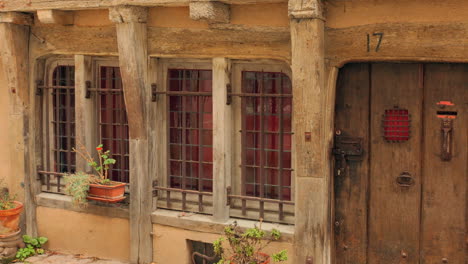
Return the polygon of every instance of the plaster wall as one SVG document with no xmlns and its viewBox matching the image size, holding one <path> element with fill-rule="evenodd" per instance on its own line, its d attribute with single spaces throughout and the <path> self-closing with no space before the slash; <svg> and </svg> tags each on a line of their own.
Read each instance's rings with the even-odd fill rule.
<svg viewBox="0 0 468 264">
<path fill-rule="evenodd" d="M 2 67 L 0 63 L 0 125 L 0 146 L 9 146 L 9 100 L 7 83 L 5 77 Z M 8 185 L 12 177 L 10 167 L 10 158 L 9 147 L 2 147 L 0 150 L 0 179 L 4 185 Z"/>
<path fill-rule="evenodd" d="M 153 237 L 153 259 L 156 264 L 181 263 L 191 263 L 191 250 L 187 241 L 188 240 L 198 241 L 206 243 L 211 243 L 222 235 L 218 234 L 199 232 L 176 228 L 157 224 L 153 224 L 153 233 L 155 234 Z M 270 254 L 276 253 L 284 249 L 288 251 L 289 260 L 283 263 L 287 264 L 295 264 L 293 256 L 293 244 L 288 242 L 273 242 L 263 251 Z"/>
<path fill-rule="evenodd" d="M 342 28 L 356 26 L 373 24 L 396 23 L 444 22 L 459 22 L 466 21 L 468 6 L 468 1 L 464 0 L 394 0 L 390 1 L 376 0 L 332 0 L 326 2 L 326 26 L 332 28 Z"/>
<path fill-rule="evenodd" d="M 60 209 L 44 207 L 37 207 L 38 235 L 48 237 L 49 241 L 47 247 L 52 250 L 56 250 L 60 252 L 87 255 L 107 259 L 112 259 L 126 261 L 129 259 L 130 242 L 129 229 L 129 223 L 128 219 L 106 217 L 83 213 Z"/>
</svg>

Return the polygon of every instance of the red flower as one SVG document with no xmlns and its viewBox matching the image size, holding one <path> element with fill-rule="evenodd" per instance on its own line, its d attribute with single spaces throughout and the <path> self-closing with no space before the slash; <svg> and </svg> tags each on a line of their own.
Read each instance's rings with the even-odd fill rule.
<svg viewBox="0 0 468 264">
<path fill-rule="evenodd" d="M 97 147 L 96 150 L 98 151 L 104 149 L 101 147 Z"/>
</svg>

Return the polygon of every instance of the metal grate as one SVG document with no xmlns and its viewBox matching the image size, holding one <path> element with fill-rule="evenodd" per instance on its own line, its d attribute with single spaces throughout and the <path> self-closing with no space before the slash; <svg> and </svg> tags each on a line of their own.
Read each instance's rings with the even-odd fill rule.
<svg viewBox="0 0 468 264">
<path fill-rule="evenodd" d="M 111 67 L 101 66 L 99 70 L 99 88 L 95 89 L 97 93 L 96 100 L 98 112 L 97 113 L 99 122 L 100 142 L 104 145 L 104 149 L 111 151 L 112 157 L 116 160 L 116 164 L 109 169 L 109 179 L 129 183 L 129 135 L 127 115 L 124 98 L 120 71 L 118 67 Z"/>
<path fill-rule="evenodd" d="M 168 166 L 169 184 L 171 188 L 177 188 L 191 190 L 196 190 L 202 192 L 212 192 L 213 184 L 213 177 L 212 130 L 213 126 L 212 121 L 212 74 L 211 70 L 201 70 L 171 69 L 168 71 L 169 79 L 169 87 L 167 95 L 168 101 L 168 135 L 169 139 L 168 150 Z"/>
<path fill-rule="evenodd" d="M 41 96 L 41 106 L 39 115 L 43 118 L 44 147 L 43 162 L 38 168 L 39 173 L 38 177 L 41 182 L 43 191 L 61 193 L 63 185 L 62 176 L 66 173 L 71 173 L 76 171 L 76 155 L 72 150 L 75 146 L 75 121 L 74 66 L 61 65 L 56 67 L 53 72 L 51 82 L 47 85 L 43 85 L 42 81 L 38 81 L 36 94 Z"/>
<path fill-rule="evenodd" d="M 244 71 L 242 75 L 242 98 L 242 131 L 242 195 L 281 200 L 291 200 L 291 146 L 292 132 L 291 128 L 292 98 L 291 82 L 288 76 L 283 73 L 267 72 L 254 72 Z"/>
<path fill-rule="evenodd" d="M 411 122 L 409 112 L 407 109 L 401 109 L 397 107 L 393 109 L 389 109 L 385 110 L 382 121 L 382 131 L 384 139 L 389 142 L 404 142 L 409 140 L 411 131 Z"/>
</svg>

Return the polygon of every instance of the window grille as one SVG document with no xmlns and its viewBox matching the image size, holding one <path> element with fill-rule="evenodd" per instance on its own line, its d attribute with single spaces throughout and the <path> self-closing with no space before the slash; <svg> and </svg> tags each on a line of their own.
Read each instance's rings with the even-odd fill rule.
<svg viewBox="0 0 468 264">
<path fill-rule="evenodd" d="M 382 124 L 383 136 L 386 141 L 391 142 L 401 142 L 408 141 L 410 137 L 410 124 L 411 122 L 409 112 L 407 109 L 401 109 L 397 107 L 393 109 L 389 109 L 385 110 L 383 117 Z"/>
<path fill-rule="evenodd" d="M 99 86 L 96 97 L 97 101 L 98 116 L 99 124 L 100 141 L 104 146 L 104 150 L 110 150 L 113 158 L 116 160 L 116 164 L 110 167 L 109 172 L 109 178 L 114 181 L 129 182 L 129 135 L 127 115 L 124 98 L 122 82 L 119 67 L 113 67 L 101 66 L 99 69 Z"/>
<path fill-rule="evenodd" d="M 168 149 L 168 171 L 170 187 L 207 192 L 211 192 L 213 187 L 213 174 L 212 135 L 212 100 L 211 96 L 212 86 L 212 72 L 209 70 L 190 70 L 170 69 L 168 73 L 169 77 L 168 110 L 168 136 L 169 140 Z"/>
<path fill-rule="evenodd" d="M 292 108 L 292 92 L 290 78 L 283 73 L 265 72 L 257 72 L 243 71 L 242 76 L 242 99 L 241 103 L 242 129 L 242 195 L 290 201 L 291 197 L 291 156 L 292 122 L 291 118 Z"/>
</svg>

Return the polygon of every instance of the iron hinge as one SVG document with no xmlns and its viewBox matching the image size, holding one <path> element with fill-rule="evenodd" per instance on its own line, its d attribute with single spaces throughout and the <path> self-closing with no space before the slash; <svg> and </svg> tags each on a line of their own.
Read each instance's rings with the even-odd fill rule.
<svg viewBox="0 0 468 264">
<path fill-rule="evenodd" d="M 43 89 L 42 87 L 44 83 L 43 80 L 37 80 L 36 83 L 36 93 L 34 93 L 38 96 L 42 96 L 43 94 Z"/>
<path fill-rule="evenodd" d="M 157 84 L 153 83 L 151 85 L 151 100 L 152 102 L 156 102 L 158 100 L 157 89 Z"/>
<path fill-rule="evenodd" d="M 231 105 L 232 101 L 232 88 L 231 84 L 226 84 L 226 105 Z"/>
</svg>

